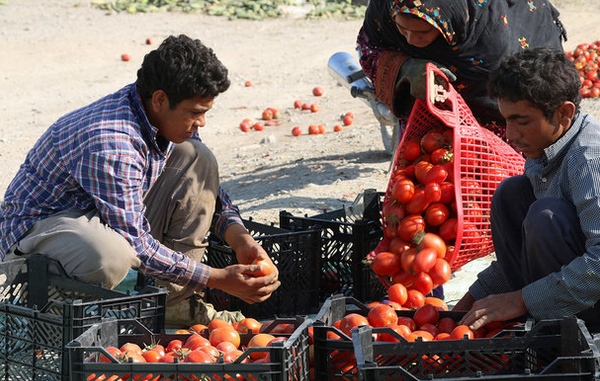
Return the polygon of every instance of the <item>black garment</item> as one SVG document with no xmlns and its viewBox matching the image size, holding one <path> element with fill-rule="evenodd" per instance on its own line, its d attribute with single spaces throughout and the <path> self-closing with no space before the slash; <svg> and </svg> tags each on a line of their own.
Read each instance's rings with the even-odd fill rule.
<svg viewBox="0 0 600 381">
<path fill-rule="evenodd" d="M 490 72 L 499 66 L 501 59 L 507 55 L 513 54 L 523 49 L 545 46 L 562 50 L 561 37 L 566 41 L 566 34 L 558 19 L 559 13 L 548 0 L 371 0 L 367 9 L 362 31 L 367 35 L 369 46 L 403 52 L 411 57 L 426 59 L 441 64 L 454 72 L 458 79 L 452 85 L 462 96 L 473 112 L 476 118 L 483 124 L 494 122 L 504 125 L 504 121 L 498 111 L 497 102 L 487 96 L 486 84 Z M 393 18 L 396 13 L 412 14 L 426 21 L 438 29 L 441 34 L 432 44 L 421 49 L 410 45 L 398 30 Z"/>
</svg>

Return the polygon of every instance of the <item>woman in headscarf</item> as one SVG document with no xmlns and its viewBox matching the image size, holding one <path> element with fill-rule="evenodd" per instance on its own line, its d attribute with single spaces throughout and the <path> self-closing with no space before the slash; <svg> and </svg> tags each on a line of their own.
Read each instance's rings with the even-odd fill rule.
<svg viewBox="0 0 600 381">
<path fill-rule="evenodd" d="M 566 41 L 566 33 L 558 19 L 559 13 L 548 0 L 371 0 L 367 9 L 364 22 L 358 36 L 358 44 L 361 67 L 374 84 L 377 98 L 387 105 L 401 121 L 406 120 L 415 98 L 425 98 L 425 64 L 430 61 L 443 70 L 454 81 L 452 85 L 461 95 L 479 122 L 504 138 L 504 121 L 498 110 L 497 103 L 487 95 L 486 86 L 489 73 L 496 68 L 503 57 L 524 49 L 545 46 L 562 50 L 562 40 Z"/>
</svg>

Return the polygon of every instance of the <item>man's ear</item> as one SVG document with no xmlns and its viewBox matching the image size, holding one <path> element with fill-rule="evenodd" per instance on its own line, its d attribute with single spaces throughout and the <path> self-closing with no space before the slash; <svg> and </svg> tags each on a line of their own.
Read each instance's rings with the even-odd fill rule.
<svg viewBox="0 0 600 381">
<path fill-rule="evenodd" d="M 150 104 L 153 112 L 157 113 L 164 109 L 169 107 L 169 102 L 168 98 L 166 94 L 163 90 L 157 90 L 153 92 L 153 93 L 150 100 Z"/>
<path fill-rule="evenodd" d="M 564 126 L 569 127 L 574 116 L 576 108 L 575 104 L 569 101 L 564 101 L 562 105 L 557 109 L 556 114 L 558 118 L 560 124 Z"/>
</svg>

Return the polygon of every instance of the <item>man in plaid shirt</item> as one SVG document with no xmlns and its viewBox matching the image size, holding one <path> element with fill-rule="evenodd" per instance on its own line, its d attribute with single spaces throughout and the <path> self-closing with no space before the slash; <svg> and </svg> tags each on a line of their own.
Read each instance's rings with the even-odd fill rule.
<svg viewBox="0 0 600 381">
<path fill-rule="evenodd" d="M 251 303 L 264 301 L 278 288 L 277 273 L 262 277 L 250 276 L 259 266 L 250 264 L 253 260 L 269 256 L 249 234 L 242 223 L 239 212 L 219 185 L 218 165 L 213 153 L 198 139 L 197 130 L 206 124 L 205 114 L 210 110 L 217 95 L 227 90 L 230 84 L 227 70 L 210 49 L 198 41 L 182 35 L 168 37 L 157 49 L 147 54 L 137 74 L 137 81 L 87 106 L 63 116 L 44 133 L 32 148 L 6 192 L 0 211 L 0 256 L 4 262 L 38 252 L 59 261 L 67 272 L 76 279 L 113 288 L 121 282 L 131 268 L 155 278 L 169 289 L 167 321 L 171 325 L 201 323 L 217 317 L 233 320 L 242 318 L 239 314 L 219 314 L 199 300 L 198 293 L 206 287 L 217 288 Z M 205 238 L 209 230 L 232 247 L 240 264 L 221 269 L 211 268 L 200 262 L 207 244 Z"/>
</svg>

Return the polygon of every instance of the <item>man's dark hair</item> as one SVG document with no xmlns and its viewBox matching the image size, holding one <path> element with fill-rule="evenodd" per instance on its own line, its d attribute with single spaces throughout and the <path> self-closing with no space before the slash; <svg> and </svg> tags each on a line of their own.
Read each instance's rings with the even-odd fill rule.
<svg viewBox="0 0 600 381">
<path fill-rule="evenodd" d="M 581 99 L 581 83 L 579 74 L 574 65 L 563 52 L 550 48 L 543 47 L 524 50 L 514 55 L 505 57 L 498 68 L 492 74 L 488 86 L 488 92 L 492 98 L 503 99 L 513 102 L 525 100 L 536 108 L 540 109 L 546 118 L 550 119 L 558 107 L 565 101 L 571 101 L 578 110 Z"/>
<path fill-rule="evenodd" d="M 228 71 L 218 59 L 211 48 L 206 47 L 199 39 L 192 39 L 184 34 L 177 37 L 171 36 L 164 40 L 158 48 L 145 55 L 141 68 L 138 70 L 136 86 L 142 100 L 149 99 L 156 90 L 163 90 L 167 94 L 171 108 L 175 108 L 181 101 L 199 96 L 204 98 L 215 97 L 229 88 L 230 82 L 227 77 Z"/>
</svg>

